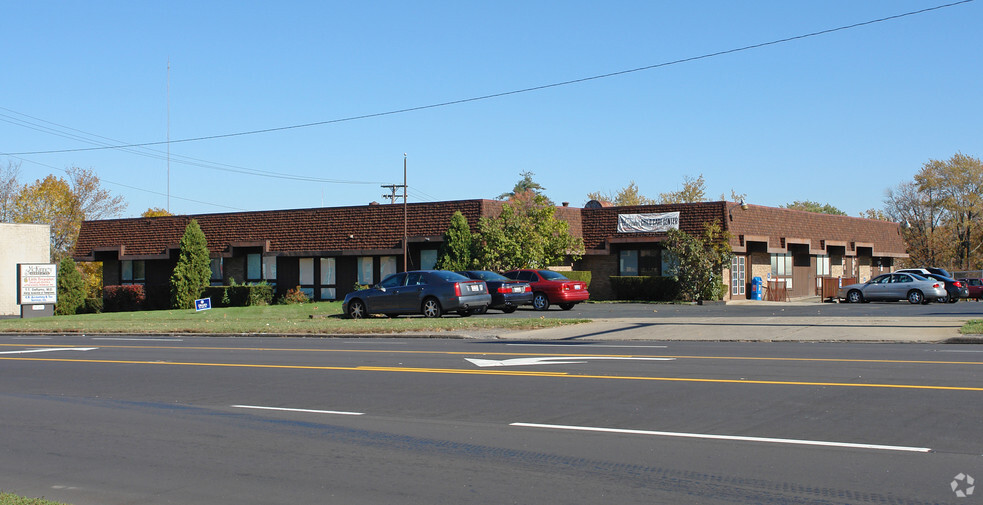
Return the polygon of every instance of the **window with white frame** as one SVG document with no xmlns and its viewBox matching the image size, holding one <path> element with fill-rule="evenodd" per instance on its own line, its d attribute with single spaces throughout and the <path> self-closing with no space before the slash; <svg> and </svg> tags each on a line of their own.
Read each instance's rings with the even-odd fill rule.
<svg viewBox="0 0 983 505">
<path fill-rule="evenodd" d="M 746 257 L 742 256 L 735 256 L 732 258 L 731 273 L 731 285 L 732 295 L 735 296 L 745 295 L 746 291 Z"/>
<path fill-rule="evenodd" d="M 320 258 L 320 300 L 332 300 L 336 298 L 336 258 Z"/>
<path fill-rule="evenodd" d="M 816 272 L 817 276 L 827 276 L 831 275 L 830 258 L 828 255 L 817 255 L 816 260 L 817 270 Z"/>
<path fill-rule="evenodd" d="M 299 280 L 300 290 L 312 300 L 314 297 L 314 258 L 299 258 Z"/>
<path fill-rule="evenodd" d="M 388 276 L 397 272 L 397 256 L 381 256 L 380 259 L 380 279 L 384 279 Z"/>
<path fill-rule="evenodd" d="M 373 271 L 373 257 L 357 257 L 357 282 L 361 285 L 370 285 L 374 284 Z"/>
<path fill-rule="evenodd" d="M 246 281 L 260 281 L 262 278 L 262 256 L 258 253 L 246 254 Z"/>
<path fill-rule="evenodd" d="M 639 275 L 638 264 L 638 250 L 621 250 L 619 253 L 619 276 L 635 276 Z"/>
<path fill-rule="evenodd" d="M 210 279 L 212 285 L 220 285 L 223 281 L 223 258 L 220 257 L 216 258 L 210 258 L 210 268 L 211 272 Z"/>
<path fill-rule="evenodd" d="M 675 254 L 667 250 L 663 249 L 661 252 L 661 271 L 663 276 L 675 276 L 679 267 L 679 259 Z"/>
<path fill-rule="evenodd" d="M 792 253 L 779 253 L 771 255 L 771 272 L 773 277 L 780 277 L 791 276 L 793 272 L 792 265 Z"/>
<path fill-rule="evenodd" d="M 438 254 L 438 250 L 434 249 L 425 249 L 420 251 L 420 270 L 431 270 L 435 268 L 437 262 Z"/>
<path fill-rule="evenodd" d="M 145 260 L 121 260 L 121 275 L 122 283 L 124 284 L 145 283 Z"/>
</svg>

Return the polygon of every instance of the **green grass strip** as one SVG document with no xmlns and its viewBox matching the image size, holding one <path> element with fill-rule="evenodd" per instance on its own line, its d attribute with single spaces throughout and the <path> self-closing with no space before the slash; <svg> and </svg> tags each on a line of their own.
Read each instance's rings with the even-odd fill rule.
<svg viewBox="0 0 983 505">
<path fill-rule="evenodd" d="M 361 320 L 351 320 L 341 317 L 341 302 L 318 302 L 303 304 L 221 308 L 198 312 L 191 309 L 108 313 L 23 319 L 0 319 L 0 332 L 112 333 L 129 334 L 171 334 L 192 333 L 215 334 L 324 334 L 333 335 L 471 331 L 482 330 L 531 330 L 589 322 L 589 319 L 565 319 L 543 316 L 536 318 L 517 318 L 493 312 L 493 317 L 460 317 L 454 314 L 442 318 L 428 319 L 417 316 L 403 316 L 396 318 L 372 317 Z"/>
<path fill-rule="evenodd" d="M 29 498 L 3 492 L 0 492 L 0 505 L 65 505 L 60 503 L 39 498 Z"/>
</svg>

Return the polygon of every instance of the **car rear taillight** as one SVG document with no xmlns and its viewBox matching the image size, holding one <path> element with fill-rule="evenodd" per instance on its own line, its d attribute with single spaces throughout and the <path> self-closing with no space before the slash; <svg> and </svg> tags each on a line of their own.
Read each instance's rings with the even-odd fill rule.
<svg viewBox="0 0 983 505">
<path fill-rule="evenodd" d="M 571 285 L 569 284 L 564 283 L 563 285 L 562 283 L 562 290 L 564 291 L 568 291 L 572 289 Z"/>
<path fill-rule="evenodd" d="M 497 292 L 502 294 L 511 293 L 512 289 L 510 286 L 506 285 L 503 284 L 498 287 Z"/>
<path fill-rule="evenodd" d="M 455 282 L 454 285 L 455 296 L 456 296 L 460 297 L 462 293 L 461 289 L 461 285 L 460 282 Z"/>
<path fill-rule="evenodd" d="M 953 283 L 956 288 L 960 288 L 962 287 L 962 283 L 958 281 L 957 281 Z"/>
<path fill-rule="evenodd" d="M 933 288 L 937 288 L 942 287 L 939 283 L 935 283 L 934 285 L 933 283 Z"/>
<path fill-rule="evenodd" d="M 524 291 L 527 292 L 531 292 L 532 290 L 531 285 L 526 285 Z"/>
</svg>

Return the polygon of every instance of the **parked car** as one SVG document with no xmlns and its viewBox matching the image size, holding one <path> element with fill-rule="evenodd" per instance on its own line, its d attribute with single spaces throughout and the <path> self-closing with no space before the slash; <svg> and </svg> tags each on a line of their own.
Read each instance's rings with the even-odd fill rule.
<svg viewBox="0 0 983 505">
<path fill-rule="evenodd" d="M 486 284 L 492 300 L 488 308 L 501 310 L 506 313 L 516 312 L 517 306 L 531 304 L 533 300 L 533 293 L 531 285 L 527 282 L 510 279 L 495 272 L 473 270 L 456 272 L 471 279 L 483 280 Z"/>
<path fill-rule="evenodd" d="M 532 304 L 536 310 L 545 311 L 553 304 L 558 304 L 561 309 L 570 311 L 577 303 L 587 300 L 589 296 L 586 285 L 583 281 L 574 281 L 557 272 L 548 270 L 523 269 L 510 271 L 503 274 L 507 278 L 530 282 L 533 293 Z"/>
<path fill-rule="evenodd" d="M 934 279 L 929 279 L 913 273 L 895 273 L 881 274 L 867 282 L 848 285 L 840 288 L 838 292 L 838 299 L 844 299 L 851 303 L 857 303 L 875 300 L 894 301 L 906 299 L 912 304 L 927 303 L 947 296 L 944 283 Z"/>
<path fill-rule="evenodd" d="M 896 272 L 903 273 L 915 273 L 924 276 L 931 274 L 935 274 L 940 275 L 947 277 L 952 277 L 950 273 L 944 269 L 931 267 L 929 268 L 909 268 L 896 270 Z"/>
<path fill-rule="evenodd" d="M 358 319 L 371 314 L 384 314 L 390 316 L 405 314 L 422 314 L 426 317 L 438 317 L 447 312 L 456 312 L 463 317 L 470 315 L 473 311 L 485 309 L 492 301 L 484 281 L 471 279 L 451 271 L 428 270 L 398 273 L 388 276 L 375 286 L 347 294 L 343 303 L 343 313 L 349 318 Z"/>
<path fill-rule="evenodd" d="M 968 288 L 961 282 L 950 277 L 932 273 L 924 277 L 944 282 L 947 294 L 945 298 L 937 300 L 941 303 L 955 303 L 961 298 L 967 298 L 969 294 Z"/>
<path fill-rule="evenodd" d="M 958 279 L 967 287 L 968 293 L 967 298 L 972 298 L 978 301 L 983 297 L 983 279 L 969 278 Z"/>
</svg>

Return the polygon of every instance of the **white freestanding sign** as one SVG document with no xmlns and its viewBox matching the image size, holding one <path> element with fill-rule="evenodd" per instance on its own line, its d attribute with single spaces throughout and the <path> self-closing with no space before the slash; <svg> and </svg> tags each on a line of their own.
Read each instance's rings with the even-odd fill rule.
<svg viewBox="0 0 983 505">
<path fill-rule="evenodd" d="M 18 264 L 18 303 L 21 307 L 21 317 L 41 317 L 53 315 L 53 309 L 57 301 L 57 266 L 53 264 Z"/>
</svg>

